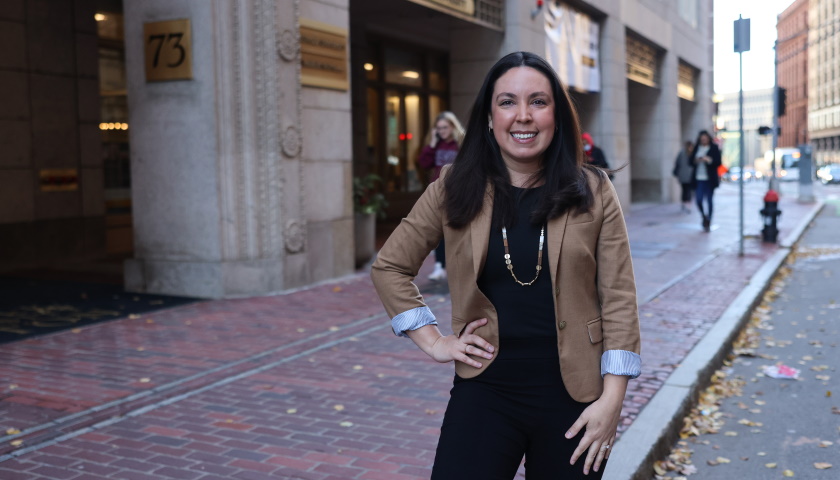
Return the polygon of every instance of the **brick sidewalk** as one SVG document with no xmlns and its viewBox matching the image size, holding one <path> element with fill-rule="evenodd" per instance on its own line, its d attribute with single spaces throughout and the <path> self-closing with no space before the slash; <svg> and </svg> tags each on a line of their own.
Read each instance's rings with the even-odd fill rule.
<svg viewBox="0 0 840 480">
<path fill-rule="evenodd" d="M 291 478 L 320 480 L 428 478 L 452 375 L 451 365 L 434 364 L 408 341 L 395 338 L 365 272 L 327 284 L 279 296 L 205 302 L 4 345 L 0 357 L 0 432 L 17 428 L 0 443 L 0 478 L 7 479 L 230 479 Z M 627 216 L 641 300 L 652 299 L 641 306 L 643 343 L 643 376 L 629 384 L 621 429 L 625 429 L 673 370 L 740 291 L 741 287 L 777 248 L 752 238 L 745 241 L 745 257 L 737 257 L 737 197 L 732 186 L 724 186 L 717 195 L 716 229 L 710 234 L 701 233 L 697 216 L 678 214 L 678 205 L 635 206 Z M 443 326 L 450 316 L 449 295 L 425 282 L 429 260 L 417 280 Z M 757 214 L 763 192 L 757 184 L 747 193 L 746 233 L 757 233 L 761 224 Z M 813 207 L 782 201 L 782 238 Z"/>
</svg>

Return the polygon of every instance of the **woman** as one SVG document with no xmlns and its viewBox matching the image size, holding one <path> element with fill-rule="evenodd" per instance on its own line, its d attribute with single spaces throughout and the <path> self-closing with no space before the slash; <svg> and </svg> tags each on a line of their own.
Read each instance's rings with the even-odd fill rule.
<svg viewBox="0 0 840 480">
<path fill-rule="evenodd" d="M 719 171 L 721 164 L 721 150 L 713 143 L 709 133 L 703 129 L 699 134 L 693 151 L 689 158 L 692 168 L 692 186 L 695 191 L 696 203 L 702 218 L 702 226 L 705 232 L 710 232 L 713 209 L 713 195 L 720 182 Z M 705 210 L 703 205 L 704 199 L 707 205 Z"/>
<path fill-rule="evenodd" d="M 568 94 L 546 61 L 531 53 L 517 52 L 503 57 L 489 71 L 474 103 L 463 145 L 453 165 L 444 169 L 440 180 L 431 184 L 380 251 L 372 269 L 372 278 L 397 335 L 407 336 L 437 362 L 454 361 L 456 373 L 437 448 L 432 479 L 513 479 L 524 455 L 528 479 L 600 478 L 614 440 L 628 379 L 640 375 L 639 333 L 635 286 L 626 229 L 615 191 L 603 172 L 585 164 L 578 119 Z M 452 306 L 452 334 L 443 336 L 412 280 L 426 256 L 442 237 L 446 244 Z"/>
<path fill-rule="evenodd" d="M 418 158 L 418 162 L 421 167 L 428 169 L 434 167 L 431 177 L 430 182 L 434 181 L 439 177 L 441 169 L 454 161 L 464 135 L 464 130 L 454 113 L 445 111 L 438 115 L 434 123 L 434 130 L 430 134 L 430 139 Z M 433 272 L 429 276 L 429 280 L 440 281 L 446 279 L 445 262 L 445 248 L 442 241 L 435 250 L 435 264 Z"/>
</svg>

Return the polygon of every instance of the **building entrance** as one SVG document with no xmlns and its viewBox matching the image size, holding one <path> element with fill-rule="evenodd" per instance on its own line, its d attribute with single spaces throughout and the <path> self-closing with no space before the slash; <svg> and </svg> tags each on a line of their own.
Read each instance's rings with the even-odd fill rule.
<svg viewBox="0 0 840 480">
<path fill-rule="evenodd" d="M 353 127 L 358 130 L 364 129 L 367 154 L 366 162 L 356 162 L 356 175 L 374 173 L 382 179 L 381 187 L 389 203 L 386 221 L 398 221 L 407 214 L 428 184 L 430 172 L 417 165 L 417 158 L 423 147 L 429 140 L 431 120 L 448 107 L 448 89 L 447 54 L 434 52 L 408 45 L 396 46 L 384 39 L 375 39 L 370 42 L 366 61 L 363 65 L 366 83 L 366 122 Z M 362 138 L 361 131 L 353 137 Z"/>
</svg>

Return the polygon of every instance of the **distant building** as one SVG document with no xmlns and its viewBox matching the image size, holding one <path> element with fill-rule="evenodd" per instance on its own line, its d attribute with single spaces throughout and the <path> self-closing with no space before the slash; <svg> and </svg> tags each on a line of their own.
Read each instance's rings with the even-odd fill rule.
<svg viewBox="0 0 840 480">
<path fill-rule="evenodd" d="M 743 113 L 744 117 L 744 155 L 745 165 L 751 166 L 755 164 L 756 159 L 761 159 L 766 151 L 772 149 L 772 137 L 768 135 L 759 135 L 758 130 L 760 126 L 772 126 L 773 120 L 773 88 L 748 91 L 744 91 Z M 723 164 L 729 166 L 737 165 L 739 161 L 738 155 L 739 149 L 739 92 L 718 95 L 723 98 L 718 107 L 718 126 L 723 128 L 719 135 L 723 140 Z"/>
<path fill-rule="evenodd" d="M 798 145 L 808 143 L 808 16 L 809 0 L 796 0 L 779 15 L 777 21 L 777 52 L 778 56 L 777 71 L 777 84 L 786 90 L 786 114 L 779 119 L 781 130 L 777 146 L 782 147 L 794 147 Z"/>
<path fill-rule="evenodd" d="M 840 12 L 840 0 L 811 0 L 808 12 L 808 64 L 808 131 L 817 165 L 828 163 L 840 162 L 840 76 L 840 56 L 837 51 L 837 44 L 840 38 L 837 20 Z"/>
</svg>

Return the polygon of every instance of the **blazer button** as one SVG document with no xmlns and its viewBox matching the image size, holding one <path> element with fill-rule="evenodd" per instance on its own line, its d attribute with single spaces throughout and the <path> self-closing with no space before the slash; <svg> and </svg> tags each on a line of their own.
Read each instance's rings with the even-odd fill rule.
<svg viewBox="0 0 840 480">
<path fill-rule="evenodd" d="M 559 321 L 558 328 L 561 330 L 565 328 L 566 327 L 566 323 L 565 321 L 561 321 L 560 323 Z"/>
</svg>

